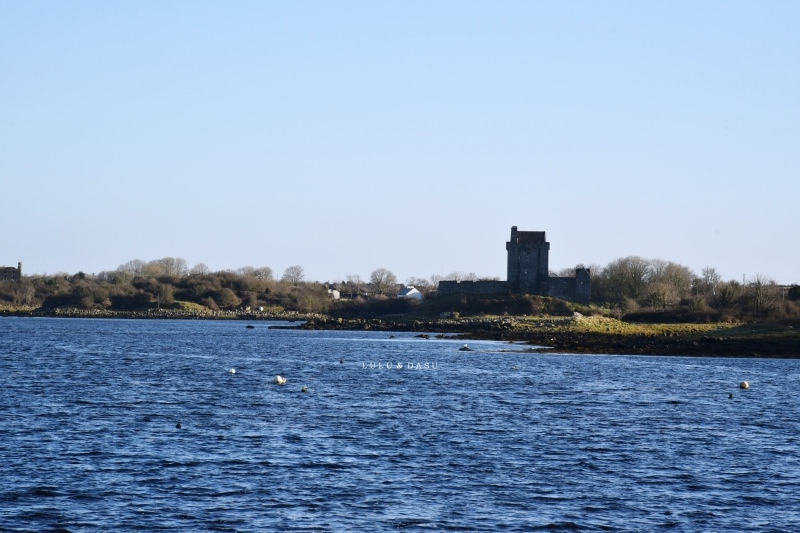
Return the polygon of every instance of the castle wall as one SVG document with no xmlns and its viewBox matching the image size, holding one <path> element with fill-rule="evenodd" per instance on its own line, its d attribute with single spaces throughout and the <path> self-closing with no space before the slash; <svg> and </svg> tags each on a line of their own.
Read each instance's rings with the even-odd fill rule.
<svg viewBox="0 0 800 533">
<path fill-rule="evenodd" d="M 585 268 L 577 268 L 575 277 L 568 277 L 550 276 L 548 279 L 548 286 L 547 295 L 553 297 L 585 304 L 589 304 L 591 295 L 590 284 L 591 280 L 589 270 Z"/>
<path fill-rule="evenodd" d="M 577 268 L 576 272 L 574 292 L 574 301 L 580 303 L 587 305 L 590 303 L 591 295 L 591 280 L 590 271 L 585 268 Z"/>
<path fill-rule="evenodd" d="M 547 295 L 553 297 L 566 300 L 572 300 L 575 292 L 575 278 L 569 277 L 557 277 L 553 276 L 548 278 L 548 288 Z"/>
<path fill-rule="evenodd" d="M 508 285 L 506 281 L 486 280 L 481 280 L 477 281 L 440 281 L 438 285 L 438 296 L 453 294 L 485 295 L 486 294 L 502 294 L 508 292 Z"/>
</svg>

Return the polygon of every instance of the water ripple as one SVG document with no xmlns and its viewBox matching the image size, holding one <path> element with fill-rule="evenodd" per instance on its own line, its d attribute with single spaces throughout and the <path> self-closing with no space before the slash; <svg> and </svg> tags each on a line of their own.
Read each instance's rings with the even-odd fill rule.
<svg viewBox="0 0 800 533">
<path fill-rule="evenodd" d="M 241 322 L 1 319 L 0 336 L 3 387 L 0 391 L 0 530 L 5 531 L 527 531 L 738 531 L 797 531 L 800 527 L 800 408 L 794 398 L 799 379 L 795 360 L 701 359 L 549 355 L 515 352 L 498 343 L 470 342 L 474 352 L 458 352 L 461 342 L 402 334 L 245 329 Z M 289 377 L 285 387 L 272 382 L 277 374 Z M 751 382 L 751 390 L 737 389 L 742 378 Z"/>
</svg>

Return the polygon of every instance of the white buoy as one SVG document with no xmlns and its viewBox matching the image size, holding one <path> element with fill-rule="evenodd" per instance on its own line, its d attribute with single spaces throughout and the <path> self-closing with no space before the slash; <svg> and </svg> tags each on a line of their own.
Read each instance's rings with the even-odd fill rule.
<svg viewBox="0 0 800 533">
<path fill-rule="evenodd" d="M 748 389 L 749 387 L 749 383 L 746 381 L 742 381 L 739 385 L 740 388 L 743 389 Z"/>
<path fill-rule="evenodd" d="M 234 368 L 230 368 L 228 372 L 231 374 L 235 374 L 236 373 L 236 369 Z"/>
<path fill-rule="evenodd" d="M 280 385 L 285 385 L 287 381 L 287 379 L 279 375 L 278 374 L 275 378 L 275 383 L 279 384 Z"/>
</svg>

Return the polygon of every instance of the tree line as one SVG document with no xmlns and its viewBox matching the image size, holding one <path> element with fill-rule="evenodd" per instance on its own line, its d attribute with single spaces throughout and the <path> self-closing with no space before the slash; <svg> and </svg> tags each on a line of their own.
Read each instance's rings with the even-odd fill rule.
<svg viewBox="0 0 800 533">
<path fill-rule="evenodd" d="M 294 311 L 308 313 L 326 313 L 334 303 L 333 290 L 349 298 L 385 298 L 396 294 L 398 283 L 396 276 L 386 268 L 377 268 L 366 281 L 357 276 L 348 276 L 347 281 L 334 283 L 306 281 L 303 266 L 297 265 L 289 266 L 278 279 L 270 267 L 256 267 L 248 266 L 234 270 L 212 272 L 203 262 L 190 268 L 183 258 L 166 257 L 152 261 L 133 260 L 121 265 L 115 270 L 90 275 L 85 273 L 25 276 L 19 281 L 0 281 L 0 307 L 35 308 L 74 308 L 88 310 L 111 310 L 128 311 L 152 308 L 181 308 L 218 310 L 259 309 L 271 312 Z"/>
<path fill-rule="evenodd" d="M 404 286 L 414 286 L 429 299 L 435 296 L 438 281 L 492 279 L 455 271 L 447 276 L 411 277 L 402 285 L 390 269 L 376 268 L 366 280 L 355 274 L 333 282 L 307 281 L 302 265 L 289 266 L 278 278 L 270 267 L 244 267 L 237 270 L 213 272 L 202 263 L 190 268 L 182 258 L 166 257 L 153 261 L 132 260 L 113 270 L 91 275 L 83 273 L 42 276 L 24 276 L 21 281 L 0 281 L 0 307 L 61 308 L 124 310 L 187 308 L 218 310 L 253 309 L 315 313 L 334 313 L 356 304 L 363 310 L 365 301 L 376 303 L 376 309 L 392 307 L 377 302 L 391 298 Z M 620 317 L 645 314 L 683 313 L 712 320 L 736 320 L 756 318 L 798 321 L 800 317 L 800 286 L 783 287 L 760 273 L 744 280 L 723 280 L 715 268 L 707 267 L 697 274 L 687 267 L 668 261 L 630 256 L 615 260 L 605 266 L 589 265 L 592 282 L 592 305 Z M 574 276 L 574 269 L 566 269 L 553 275 Z"/>
<path fill-rule="evenodd" d="M 755 318 L 785 319 L 800 320 L 800 285 L 780 286 L 771 278 L 759 273 L 742 280 L 724 280 L 714 267 L 704 267 L 698 275 L 687 267 L 676 263 L 659 259 L 647 260 L 636 255 L 615 260 L 603 267 L 589 267 L 592 279 L 592 300 L 594 304 L 610 309 L 619 316 L 636 313 L 651 312 L 680 311 L 721 320 L 733 320 Z"/>
</svg>

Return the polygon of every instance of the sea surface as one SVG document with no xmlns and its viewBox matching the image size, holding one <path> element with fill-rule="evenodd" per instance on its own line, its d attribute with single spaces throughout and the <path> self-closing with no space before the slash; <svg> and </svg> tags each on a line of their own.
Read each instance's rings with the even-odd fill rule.
<svg viewBox="0 0 800 533">
<path fill-rule="evenodd" d="M 469 341 L 470 351 L 460 351 L 463 340 L 416 337 L 414 333 L 305 331 L 270 328 L 267 322 L 0 318 L 0 531 L 336 531 L 733 531 L 800 532 L 800 360 L 536 354 L 519 344 Z M 274 383 L 277 374 L 288 379 L 284 386 Z"/>
</svg>

